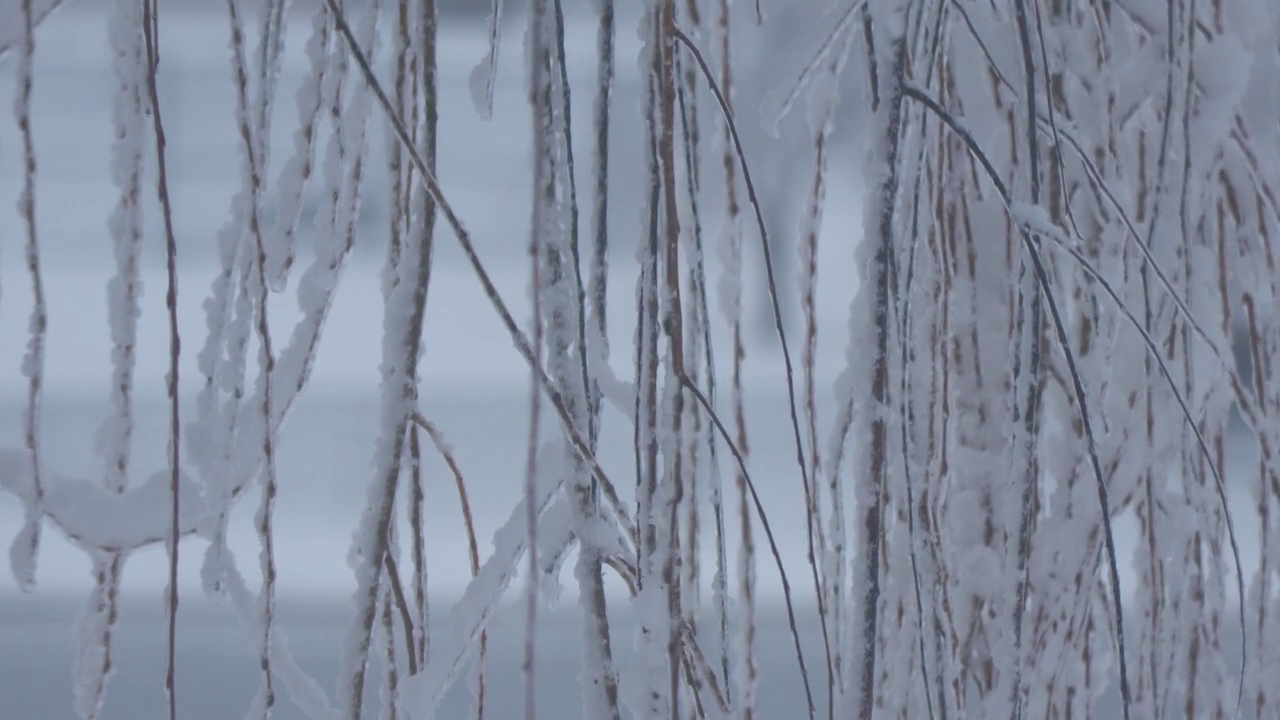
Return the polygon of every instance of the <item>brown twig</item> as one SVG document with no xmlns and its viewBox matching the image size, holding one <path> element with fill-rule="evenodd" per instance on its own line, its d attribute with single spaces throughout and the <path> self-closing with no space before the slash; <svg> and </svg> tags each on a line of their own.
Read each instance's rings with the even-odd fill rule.
<svg viewBox="0 0 1280 720">
<path fill-rule="evenodd" d="M 771 306 L 784 360 L 792 431 L 807 509 L 813 505 L 812 492 L 804 455 L 795 385 L 793 364 L 784 329 L 767 228 L 763 218 L 762 211 L 732 112 L 712 72 L 700 51 L 682 31 L 672 25 L 669 31 L 692 55 L 702 71 L 719 105 L 727 123 L 744 181 L 760 234 Z M 814 552 L 815 533 L 813 513 L 806 512 L 808 550 L 807 555 L 817 600 L 819 617 L 823 635 L 829 698 L 834 694 L 834 673 L 830 640 L 816 559 Z M 811 693 L 808 697 L 810 717 L 815 713 Z"/>
<path fill-rule="evenodd" d="M 468 548 L 472 577 L 479 575 L 480 565 L 477 536 L 474 524 L 474 518 L 463 473 L 449 445 L 439 430 L 419 412 L 415 411 L 410 420 L 425 431 L 453 474 L 461 508 L 468 544 Z M 481 670 L 477 692 L 478 714 L 483 719 L 485 700 L 485 677 L 483 671 L 486 662 L 487 650 L 487 630 L 480 633 L 479 662 Z"/>
<path fill-rule="evenodd" d="M 166 298 L 169 335 L 169 369 L 166 381 L 169 404 L 170 522 L 168 545 L 167 629 L 165 686 L 170 720 L 177 718 L 175 675 L 176 671 L 176 618 L 179 599 L 177 583 L 179 553 L 180 471 L 180 419 L 178 389 L 181 345 L 177 317 L 176 237 L 173 224 L 173 210 L 168 185 L 165 135 L 157 86 L 159 27 L 156 0 L 145 0 L 143 4 L 143 26 L 147 63 L 146 78 L 157 159 L 157 192 L 162 211 L 165 235 L 167 287 Z"/>
</svg>

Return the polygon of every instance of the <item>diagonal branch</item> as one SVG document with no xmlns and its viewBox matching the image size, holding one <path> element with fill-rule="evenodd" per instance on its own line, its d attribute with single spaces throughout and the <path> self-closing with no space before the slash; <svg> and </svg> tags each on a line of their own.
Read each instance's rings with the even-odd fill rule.
<svg viewBox="0 0 1280 720">
<path fill-rule="evenodd" d="M 387 116 L 397 137 L 418 173 L 418 180 L 435 201 L 455 236 L 482 286 L 487 298 L 496 310 L 514 345 L 531 369 L 538 368 L 530 341 L 518 325 L 479 256 L 470 234 L 443 193 L 434 174 L 429 168 L 411 139 L 404 123 L 392 104 L 335 0 L 325 0 L 327 6 L 334 15 L 336 24 L 371 90 Z M 599 483 L 624 532 L 635 544 L 637 536 L 635 528 L 612 483 L 597 460 L 584 435 L 573 420 L 560 390 L 551 380 L 544 369 L 539 369 L 540 384 L 556 412 L 575 451 L 583 460 Z"/>
</svg>

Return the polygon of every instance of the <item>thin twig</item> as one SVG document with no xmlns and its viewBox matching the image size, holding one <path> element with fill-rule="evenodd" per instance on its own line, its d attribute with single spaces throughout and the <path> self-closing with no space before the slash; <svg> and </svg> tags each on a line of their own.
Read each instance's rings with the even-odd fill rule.
<svg viewBox="0 0 1280 720">
<path fill-rule="evenodd" d="M 370 88 L 391 122 L 393 129 L 419 174 L 418 179 L 435 201 L 462 248 L 488 299 L 497 312 L 514 345 L 530 368 L 537 368 L 532 347 L 526 334 L 520 329 L 479 256 L 469 233 L 444 195 L 436 178 L 414 146 L 403 123 L 387 96 L 381 82 L 373 71 L 335 0 L 324 0 L 334 14 L 337 27 L 348 45 Z M 588 443 L 569 413 L 560 390 L 551 381 L 544 369 L 539 369 L 539 384 L 556 412 L 575 450 L 587 464 L 603 489 L 617 520 L 632 541 L 637 541 L 635 528 L 612 483 L 592 452 Z"/>
<path fill-rule="evenodd" d="M 169 718 L 175 720 L 177 716 L 175 673 L 176 669 L 176 618 L 179 599 L 177 583 L 180 529 L 179 524 L 180 440 L 179 399 L 178 395 L 180 355 L 181 348 L 177 316 L 176 237 L 173 222 L 173 210 L 168 185 L 165 135 L 157 86 L 159 29 L 157 0 L 146 0 L 143 4 L 143 31 L 146 49 L 147 65 L 146 78 L 157 160 L 157 194 L 161 206 L 165 235 L 167 287 L 166 297 L 169 337 L 169 368 L 166 380 L 169 408 L 170 518 L 168 545 L 166 673 L 165 685 Z"/>
<path fill-rule="evenodd" d="M 527 572 L 524 602 L 524 641 L 522 647 L 521 675 L 523 683 L 524 720 L 536 720 L 536 652 L 539 578 L 537 484 L 539 432 L 542 403 L 541 384 L 545 375 L 543 368 L 544 324 L 543 315 L 544 291 L 541 255 L 548 209 L 542 197 L 555 195 L 547 140 L 550 133 L 550 59 L 544 35 L 548 0 L 534 0 L 530 11 L 529 30 L 531 46 L 529 61 L 531 65 L 530 100 L 533 105 L 534 176 L 532 219 L 528 245 L 529 264 L 531 276 L 533 366 L 530 371 L 528 423 L 528 431 L 523 488 L 525 510 L 527 555 Z"/>
<path fill-rule="evenodd" d="M 812 506 L 812 491 L 806 466 L 795 387 L 793 364 L 784 329 L 768 234 L 760 203 L 731 110 L 711 70 L 702 54 L 685 33 L 673 25 L 669 30 L 692 55 L 702 71 L 717 101 L 728 126 L 760 235 L 772 311 L 784 361 L 790 417 L 798 465 L 807 508 Z M 806 512 L 808 549 L 807 558 L 812 574 L 823 637 L 829 695 L 833 692 L 834 682 L 831 646 L 814 548 L 815 532 L 812 513 Z M 813 699 L 810 693 L 807 697 L 810 716 L 815 712 Z"/>
<path fill-rule="evenodd" d="M 680 382 L 702 406 L 726 444 L 738 465 L 738 469 L 745 481 L 746 485 L 770 547 L 781 581 L 788 618 L 788 622 L 803 684 L 808 702 L 809 717 L 813 719 L 815 711 L 807 668 L 800 642 L 790 584 L 775 537 L 762 502 L 747 469 L 745 459 L 720 418 L 706 397 L 683 371 L 680 375 Z"/>
<path fill-rule="evenodd" d="M 439 430 L 416 410 L 411 416 L 411 421 L 426 431 L 433 444 L 446 463 L 454 477 L 468 543 L 468 551 L 472 577 L 476 577 L 480 570 L 480 561 L 477 536 L 474 523 L 474 518 L 464 477 L 460 467 L 450 447 Z M 483 672 L 487 655 L 487 630 L 482 630 L 480 634 L 478 662 L 482 669 L 477 690 L 478 717 L 483 718 L 485 702 L 486 684 Z"/>
<path fill-rule="evenodd" d="M 24 223 L 26 263 L 32 286 L 32 306 L 29 325 L 28 355 L 24 362 L 24 373 L 28 375 L 26 406 L 23 413 L 23 439 L 31 467 L 33 492 L 27 508 L 24 527 L 11 552 L 11 562 L 22 590 L 30 591 L 35 587 L 37 558 L 40 542 L 45 488 L 42 480 L 40 442 L 41 407 L 43 396 L 45 339 L 48 325 L 36 212 L 36 159 L 31 120 L 31 105 L 36 19 L 31 0 L 22 0 L 22 39 L 19 63 L 18 96 L 15 105 L 22 146 L 23 187 L 18 206 Z M 18 552 L 22 552 L 23 562 L 17 562 Z"/>
<path fill-rule="evenodd" d="M 416 654 L 413 649 L 414 627 L 397 562 L 393 553 L 389 551 L 384 554 L 383 560 L 389 583 L 390 588 L 399 616 L 406 641 L 409 672 L 411 676 L 417 673 L 418 664 Z"/>
<path fill-rule="evenodd" d="M 273 382 L 275 360 L 268 318 L 267 254 L 259 214 L 261 183 L 259 141 L 260 127 L 251 128 L 249 124 L 250 109 L 242 23 L 239 14 L 239 0 L 227 0 L 230 21 L 238 106 L 237 119 L 248 172 L 249 232 L 254 242 L 253 270 L 256 282 L 256 331 L 258 342 L 263 393 L 261 398 L 263 467 L 262 472 L 262 500 L 255 522 L 261 544 L 262 587 L 259 600 L 261 620 L 260 664 L 263 680 L 260 708 L 264 718 L 269 718 L 274 702 L 272 655 L 276 575 L 272 518 L 276 492 L 275 436 L 271 429 Z"/>
<path fill-rule="evenodd" d="M 1014 368 L 1015 394 L 1013 408 L 1015 431 L 1023 434 L 1015 457 L 1025 465 L 1014 470 L 1023 472 L 1019 523 L 1016 551 L 1013 606 L 1014 649 L 1010 704 L 1017 720 L 1022 718 L 1022 674 L 1023 620 L 1028 589 L 1027 564 L 1031 546 L 1034 491 L 1036 486 L 1038 466 L 1037 457 L 1041 397 L 1042 367 L 1041 339 L 1043 322 L 1042 297 L 1034 288 L 1027 288 L 1026 267 L 1025 262 L 1020 263 L 1018 283 L 1018 321 Z M 1025 0 L 1017 0 L 1015 10 L 1026 83 L 1026 138 L 1029 162 L 1028 168 L 1031 204 L 1039 205 L 1041 192 L 1039 135 L 1036 111 L 1036 71 Z M 1026 347 L 1027 367 L 1022 368 L 1024 343 Z M 1024 303 L 1029 303 L 1029 317 L 1023 317 Z M 1025 382 L 1025 406 L 1020 386 Z M 1020 419 L 1023 426 L 1015 427 Z"/>
</svg>

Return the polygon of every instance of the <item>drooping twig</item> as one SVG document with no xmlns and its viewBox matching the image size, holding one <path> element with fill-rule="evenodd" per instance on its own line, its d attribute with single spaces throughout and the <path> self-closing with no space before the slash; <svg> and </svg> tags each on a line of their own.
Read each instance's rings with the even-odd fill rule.
<svg viewBox="0 0 1280 720">
<path fill-rule="evenodd" d="M 473 514 L 465 480 L 459 464 L 450 446 L 440 431 L 419 412 L 415 411 L 411 417 L 412 422 L 424 430 L 453 474 L 468 543 L 468 554 L 473 578 L 480 573 L 480 558 Z M 482 631 L 480 635 L 479 662 L 482 669 L 477 690 L 478 717 L 483 718 L 485 701 L 485 678 L 483 671 L 487 656 L 487 631 Z M 411 674 L 416 674 L 416 669 L 411 669 Z"/>
<path fill-rule="evenodd" d="M 1040 289 L 1044 295 L 1061 348 L 1067 361 L 1074 397 L 1087 444 L 1087 451 L 1093 472 L 1101 511 L 1101 517 L 1110 574 L 1111 596 L 1114 608 L 1119 659 L 1120 688 L 1125 720 L 1130 717 L 1130 691 L 1125 651 L 1123 612 L 1117 555 L 1111 517 L 1110 501 L 1096 447 L 1096 443 L 1084 387 L 1068 337 L 1066 327 L 1052 293 L 1052 287 L 1036 246 L 1025 226 L 1019 225 L 1020 239 L 1032 262 Z M 1007 205 L 1012 202 L 1008 191 L 988 159 L 973 138 L 954 117 L 926 93 L 912 85 L 905 83 L 903 92 L 905 96 L 923 105 L 964 141 L 970 153 L 978 162 Z"/>
<path fill-rule="evenodd" d="M 176 671 L 176 622 L 179 597 L 177 583 L 180 529 L 180 440 L 179 369 L 181 349 L 177 315 L 177 250 L 172 203 L 169 191 L 166 156 L 167 145 L 157 87 L 159 26 L 156 0 L 145 0 L 143 7 L 143 24 L 147 61 L 146 81 L 156 154 L 157 174 L 157 193 L 164 223 L 167 287 L 166 297 L 169 337 L 169 368 L 166 380 L 169 408 L 170 522 L 169 535 L 167 539 L 168 567 L 166 610 L 167 618 L 166 665 L 165 685 L 170 719 L 177 718 L 175 675 Z"/>
<path fill-rule="evenodd" d="M 408 150 L 409 157 L 418 171 L 418 179 L 435 201 L 445 220 L 459 242 L 488 299 L 498 313 L 501 321 L 527 366 L 536 367 L 533 348 L 524 332 L 520 329 L 479 256 L 469 233 L 444 195 L 434 175 L 413 145 L 406 129 L 369 64 L 335 0 L 325 0 L 335 17 L 337 26 L 378 102 L 391 120 L 393 131 Z M 575 450 L 587 464 L 597 479 L 617 519 L 634 543 L 636 536 L 635 529 L 610 480 L 591 451 L 585 436 L 573 421 L 561 393 L 543 369 L 539 373 L 539 384 L 560 420 Z"/>
</svg>

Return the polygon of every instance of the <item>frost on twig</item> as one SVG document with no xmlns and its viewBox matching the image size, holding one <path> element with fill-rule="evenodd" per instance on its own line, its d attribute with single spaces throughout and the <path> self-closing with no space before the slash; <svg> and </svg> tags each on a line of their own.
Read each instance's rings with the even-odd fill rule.
<svg viewBox="0 0 1280 720">
<path fill-rule="evenodd" d="M 479 651 L 510 583 L 528 566 L 530 609 L 559 589 L 575 548 L 585 716 L 759 717 L 771 657 L 764 641 L 760 541 L 781 571 L 807 561 L 812 588 L 780 579 L 794 633 L 796 613 L 817 612 L 823 646 L 793 634 L 798 664 L 826 659 L 826 685 L 804 703 L 812 716 L 1040 717 L 1095 713 L 1116 686 L 1130 715 L 1271 716 L 1278 704 L 1269 680 L 1280 658 L 1275 579 L 1280 548 L 1274 355 L 1279 351 L 1276 180 L 1275 3 L 1135 0 L 1121 4 L 864 0 L 778 4 L 771 18 L 731 15 L 729 0 L 650 0 L 643 7 L 640 63 L 613 65 L 616 2 L 537 0 L 526 39 L 533 144 L 530 272 L 537 290 L 531 338 L 441 188 L 436 168 L 439 74 L 435 2 L 300 4 L 230 0 L 237 185 L 220 229 L 195 357 L 198 389 L 184 437 L 185 473 L 144 475 L 134 466 L 134 411 L 148 143 L 139 3 L 121 0 L 107 23 L 113 72 L 111 266 L 105 292 L 111 353 L 97 477 L 66 478 L 41 449 L 42 329 L 34 151 L 46 132 L 30 109 L 35 31 L 61 0 L 17 0 L 0 9 L 0 51 L 17 59 L 16 112 L 24 169 L 18 210 L 35 298 L 23 373 L 28 389 L 21 439 L 0 450 L 0 490 L 18 499 L 25 521 L 10 537 L 10 568 L 30 588 L 41 527 L 62 534 L 89 556 L 95 575 L 77 630 L 76 711 L 97 718 L 111 676 L 122 567 L 133 550 L 196 534 L 208 544 L 202 575 L 208 593 L 229 598 L 261 665 L 264 691 L 251 710 L 265 716 L 278 686 L 311 718 L 359 717 L 371 648 L 378 647 L 383 714 L 430 717 Z M 378 435 L 367 499 L 348 557 L 357 579 L 335 702 L 298 667 L 273 616 L 272 501 L 276 439 L 309 382 L 358 233 L 359 210 L 384 178 L 389 192 L 384 295 Z M 427 481 L 412 417 L 419 405 L 419 365 L 437 215 L 448 225 L 530 377 L 530 412 L 554 414 L 557 436 L 532 442 L 529 484 L 483 556 L 471 537 L 471 578 L 441 637 L 428 637 Z M 757 414 L 742 327 L 744 297 L 768 291 L 773 302 L 798 289 L 805 325 L 800 397 L 791 401 L 798 466 L 777 485 L 794 491 L 808 557 L 786 556 L 749 470 Z M 804 97 L 811 101 L 810 172 L 778 182 L 801 185 L 808 202 L 797 235 L 802 274 L 755 288 L 742 274 L 751 235 L 768 229 L 747 162 L 758 148 L 735 133 L 730 118 L 777 120 Z M 822 18 L 808 47 L 771 47 L 774 62 L 801 70 L 760 108 L 734 98 L 735 85 L 759 81 L 736 68 L 738 32 L 767 34 L 790 12 Z M 259 489 L 262 588 L 248 588 L 226 541 L 234 504 Z M 591 138 L 571 118 L 577 17 L 597 11 Z M 492 117 L 504 2 L 491 0 L 489 24 L 475 29 L 485 57 L 463 82 L 480 117 Z M 862 220 L 824 227 L 825 201 L 852 166 L 870 191 Z M 845 283 L 852 261 L 862 276 L 849 324 L 827 336 L 817 282 Z M 611 355 L 609 286 L 635 281 L 635 346 Z M 288 23 L 303 23 L 297 93 L 278 93 Z M 794 381 L 786 342 L 782 358 L 754 354 L 771 393 Z M 633 169 L 609 159 L 619 140 L 640 146 L 639 189 L 617 181 Z M 837 142 L 843 126 L 872 120 L 863 161 Z M 614 573 L 637 611 L 630 626 L 603 601 Z M 822 347 L 848 347 L 845 372 L 824 390 Z M 846 117 L 834 114 L 846 78 L 871 80 Z M 643 132 L 618 139 L 617 106 L 642 110 Z M 637 629 L 640 663 L 616 663 L 613 642 Z M 1229 474 L 1241 437 L 1258 448 L 1258 462 Z M 388 130 L 389 163 L 369 151 L 370 130 Z M 729 494 L 720 484 L 720 452 L 735 462 Z M 292 301 L 299 314 L 290 328 L 272 311 Z M 1244 640 L 1238 657 L 1229 642 L 1237 614 Z M 712 44 L 708 63 L 690 37 Z M 314 198 L 314 227 L 301 223 Z"/>
<path fill-rule="evenodd" d="M 36 212 L 36 191 L 37 169 L 31 114 L 35 44 L 35 10 L 30 0 L 24 0 L 20 11 L 21 17 L 22 38 L 17 76 L 18 92 L 14 112 L 21 136 L 23 176 L 22 190 L 17 205 L 25 230 L 24 254 L 32 288 L 32 309 L 29 317 L 27 351 L 23 359 L 21 373 L 27 377 L 27 397 L 23 417 L 24 442 L 33 468 L 31 499 L 26 509 L 23 527 L 10 545 L 9 556 L 11 569 L 20 588 L 29 592 L 34 589 L 36 581 L 36 565 L 40 542 L 42 522 L 43 487 L 39 470 L 41 459 L 41 408 L 44 377 L 47 314 Z"/>
</svg>

